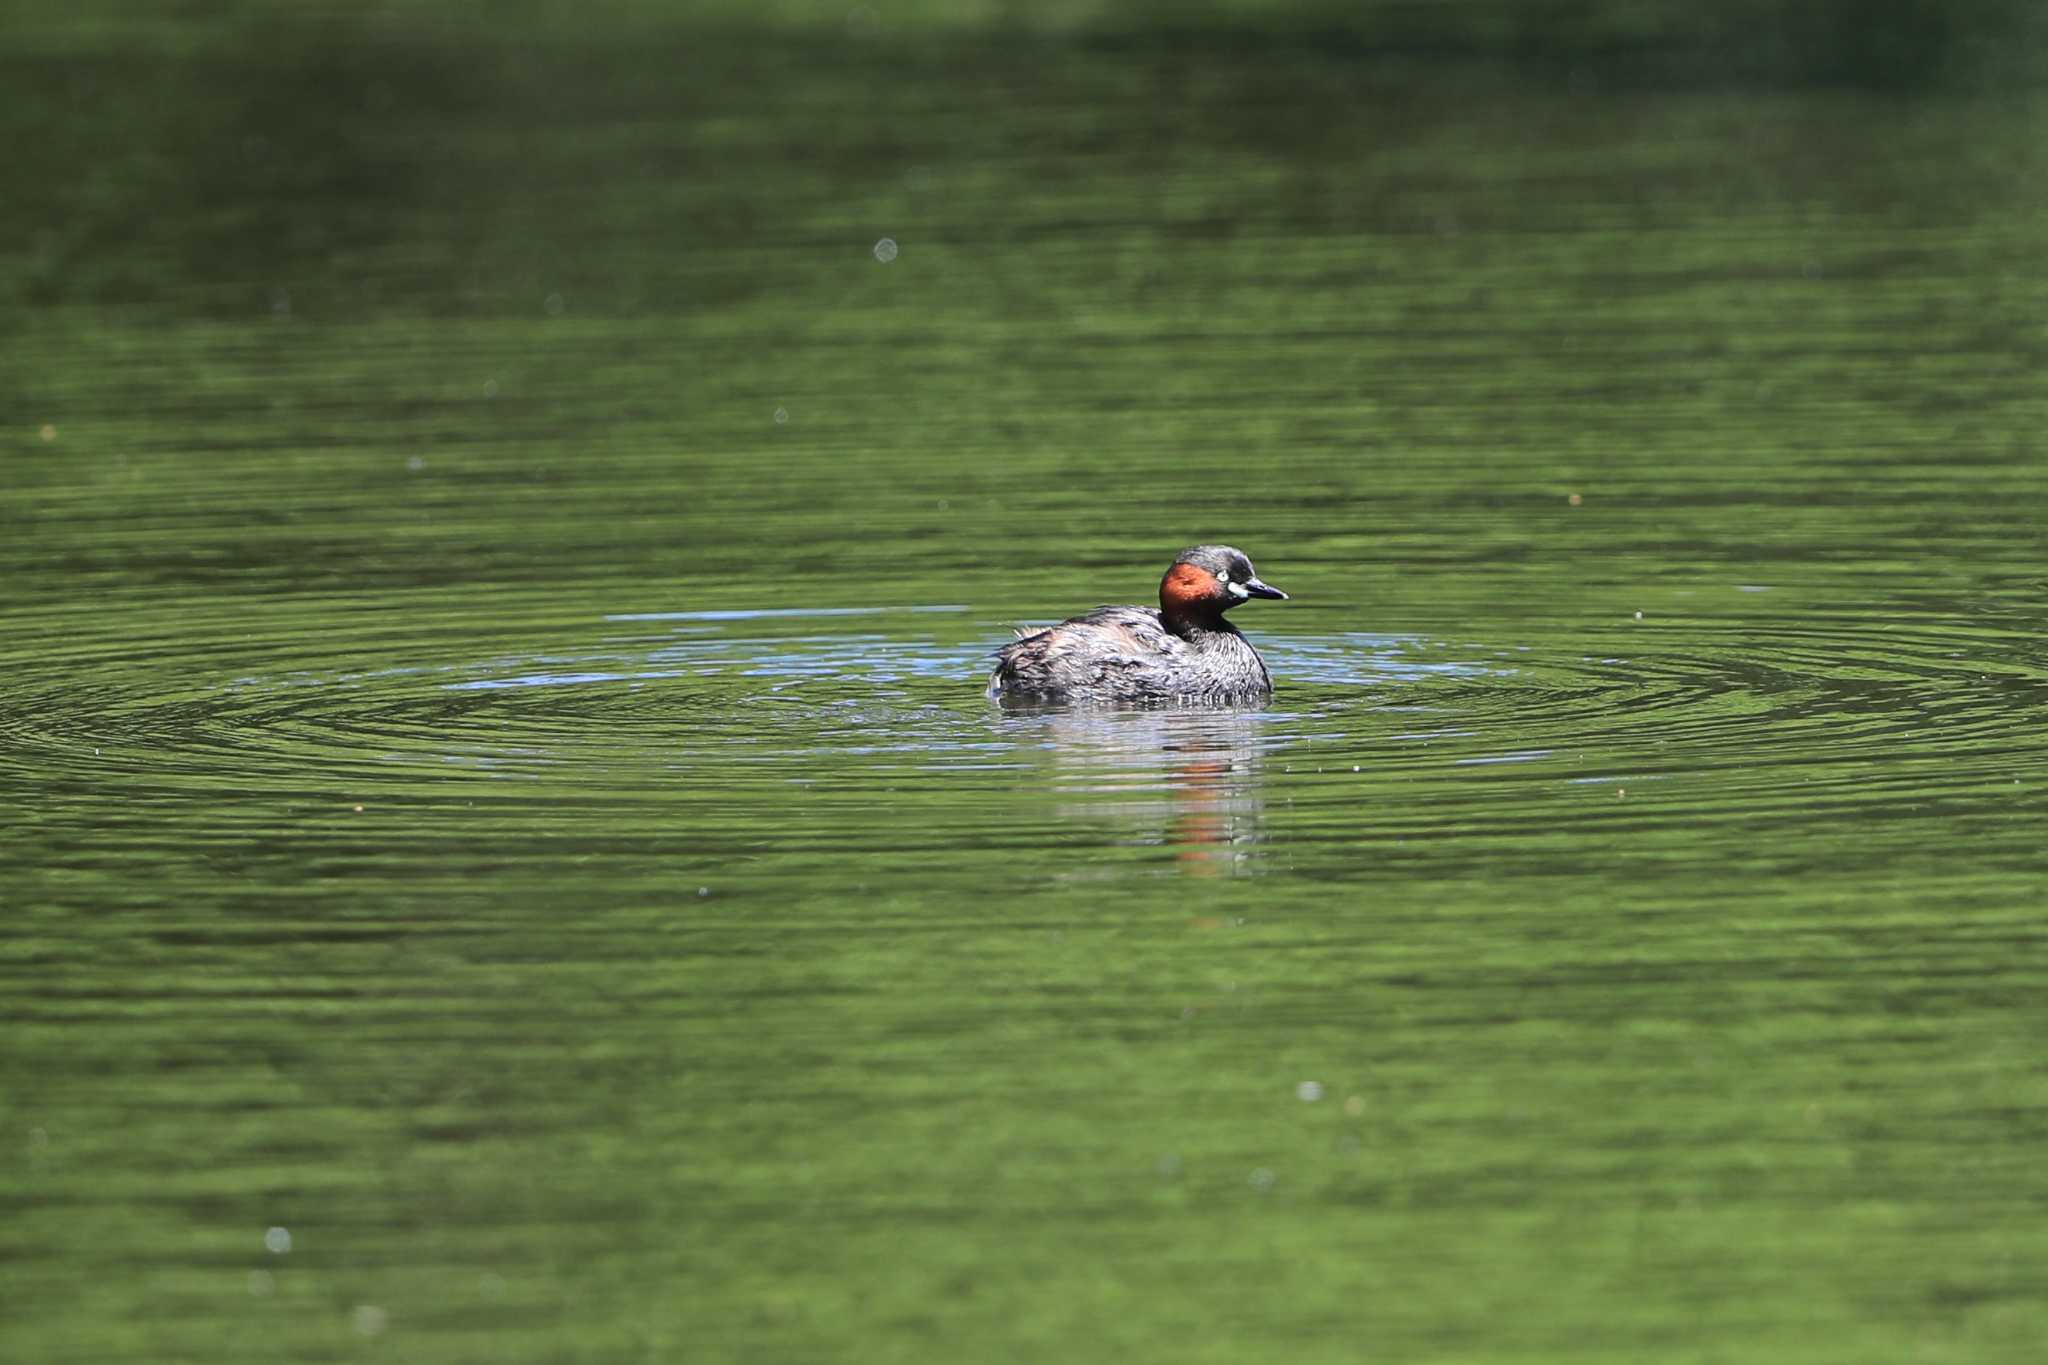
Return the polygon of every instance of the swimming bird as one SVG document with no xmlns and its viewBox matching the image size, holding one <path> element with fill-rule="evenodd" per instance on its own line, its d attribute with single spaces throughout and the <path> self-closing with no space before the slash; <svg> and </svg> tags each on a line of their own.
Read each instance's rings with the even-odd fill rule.
<svg viewBox="0 0 2048 1365">
<path fill-rule="evenodd" d="M 1262 701 L 1272 694 L 1271 678 L 1256 648 L 1224 618 L 1224 612 L 1253 597 L 1286 600 L 1287 594 L 1259 580 L 1247 555 L 1228 545 L 1198 545 L 1178 554 L 1159 583 L 1160 609 L 1132 605 L 1104 606 L 1044 629 L 1018 632 L 1019 638 L 999 650 L 987 695 L 1002 702 L 1161 703 L 1229 704 Z"/>
</svg>

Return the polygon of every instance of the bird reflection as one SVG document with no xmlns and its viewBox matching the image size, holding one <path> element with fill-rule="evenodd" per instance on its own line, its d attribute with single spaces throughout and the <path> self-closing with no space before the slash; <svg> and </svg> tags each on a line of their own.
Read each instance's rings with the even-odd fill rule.
<svg viewBox="0 0 2048 1365">
<path fill-rule="evenodd" d="M 1254 711 L 1204 710 L 1052 711 L 1035 718 L 1044 726 L 1063 817 L 1136 826 L 1138 842 L 1171 847 L 1178 868 L 1194 875 L 1241 874 L 1256 870 L 1263 811 L 1263 746 L 1271 720 Z"/>
</svg>

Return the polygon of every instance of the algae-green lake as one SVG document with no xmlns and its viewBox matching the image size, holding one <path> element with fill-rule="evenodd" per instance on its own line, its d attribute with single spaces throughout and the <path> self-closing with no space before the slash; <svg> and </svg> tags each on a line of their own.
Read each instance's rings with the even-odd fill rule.
<svg viewBox="0 0 2048 1365">
<path fill-rule="evenodd" d="M 1737 6 L 1098 6 L 469 4 L 171 7 L 24 0 L 1 26 L 10 171 L 0 236 L 0 1355 L 26 1362 L 408 1361 L 2035 1362 L 2048 1336 L 2048 522 L 2048 28 L 2019 5 Z M 1150 595 L 1175 550 L 1209 539 L 1241 545 L 1292 599 L 1237 612 L 1278 684 L 1262 710 L 1004 713 L 981 695 L 989 652 L 1016 626 Z"/>
</svg>

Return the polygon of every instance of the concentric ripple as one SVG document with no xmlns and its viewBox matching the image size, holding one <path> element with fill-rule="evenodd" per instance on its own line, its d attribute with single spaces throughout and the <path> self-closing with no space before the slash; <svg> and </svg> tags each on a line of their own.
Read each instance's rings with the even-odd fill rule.
<svg viewBox="0 0 2048 1365">
<path fill-rule="evenodd" d="M 1494 643 L 1349 633 L 1263 637 L 1281 695 L 1264 711 L 1173 715 L 1004 715 L 981 700 L 981 670 L 1001 627 L 951 607 L 894 612 L 719 611 L 635 614 L 533 627 L 536 648 L 465 652 L 458 631 L 411 628 L 397 638 L 255 639 L 251 652 L 292 660 L 289 668 L 243 672 L 205 641 L 140 641 L 119 661 L 58 639 L 15 654 L 4 731 L 6 766 L 48 789 L 185 795 L 312 788 L 375 801 L 384 787 L 519 780 L 528 795 L 572 788 L 628 794 L 665 786 L 734 795 L 796 784 L 858 786 L 904 779 L 999 786 L 1040 771 L 1069 793 L 1116 792 L 1197 780 L 1233 790 L 1285 786 L 1290 774 L 1355 774 L 1454 787 L 1486 772 L 1516 774 L 1516 819 L 1572 784 L 1664 784 L 1721 775 L 1698 799 L 1710 806 L 1770 787 L 1915 791 L 1921 800 L 2038 775 L 2048 680 L 2024 631 L 1935 619 L 1650 623 Z M 1701 818 L 1697 803 L 1671 818 Z"/>
</svg>

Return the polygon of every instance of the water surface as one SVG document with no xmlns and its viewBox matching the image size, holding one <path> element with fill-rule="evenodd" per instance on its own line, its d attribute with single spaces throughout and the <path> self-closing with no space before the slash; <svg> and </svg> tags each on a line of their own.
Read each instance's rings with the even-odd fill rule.
<svg viewBox="0 0 2048 1365">
<path fill-rule="evenodd" d="M 12 46 L 5 117 L 43 196 L 9 204 L 6 487 L 0 494 L 0 1014 L 0 1333 L 21 1360 L 890 1360 L 2029 1361 L 2047 1328 L 2044 836 L 2042 111 L 2017 10 L 1986 40 L 1959 24 L 1927 66 L 1865 35 L 1851 80 L 1803 28 L 1757 48 L 1670 14 L 1624 41 L 1588 16 L 1535 49 L 1469 15 L 1427 42 L 1386 6 L 1351 25 L 962 24 L 908 11 L 744 21 L 530 11 L 496 29 L 454 6 L 315 22 L 252 8 L 158 23 L 43 7 Z M 1259 711 L 1005 713 L 981 697 L 987 655 L 1016 625 L 1149 595 L 1174 550 L 1235 542 L 1293 599 L 1238 611 L 1280 685 Z"/>
</svg>

